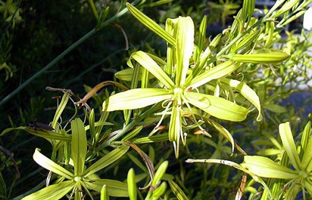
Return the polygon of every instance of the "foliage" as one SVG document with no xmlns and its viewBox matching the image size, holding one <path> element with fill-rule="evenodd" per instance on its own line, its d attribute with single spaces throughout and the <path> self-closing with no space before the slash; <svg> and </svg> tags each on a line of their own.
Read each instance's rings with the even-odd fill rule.
<svg viewBox="0 0 312 200">
<path fill-rule="evenodd" d="M 33 10 L 13 0 L 0 1 L 3 23 L 11 27 L 1 37 L 1 47 L 0 72 L 5 74 L 0 83 L 15 81 L 23 63 L 32 63 L 36 72 L 26 69 L 29 78 L 20 85 L 14 84 L 1 89 L 2 100 L 0 104 L 15 105 L 20 116 L 11 118 L 12 112 L 3 112 L 1 117 L 8 122 L 0 136 L 0 199 L 78 199 L 117 199 L 121 198 L 154 200 L 159 199 L 286 199 L 307 198 L 311 196 L 311 116 L 300 111 L 308 107 L 309 101 L 303 102 L 299 110 L 286 100 L 309 86 L 312 59 L 309 53 L 311 34 L 302 30 L 300 37 L 293 31 L 284 31 L 284 27 L 302 15 L 311 0 L 279 0 L 271 7 L 262 11 L 255 8 L 255 0 L 244 0 L 240 4 L 234 1 L 221 1 L 214 3 L 186 6 L 189 2 L 165 0 L 153 1 L 98 1 L 64 2 L 51 8 L 41 20 L 40 29 L 32 28 L 27 33 L 37 35 L 27 43 L 23 43 L 20 34 L 14 30 L 21 30 L 31 15 L 41 13 L 39 3 L 32 0 Z M 64 9 L 71 7 L 72 12 L 64 12 L 67 19 L 56 25 L 63 28 L 72 23 L 74 19 L 81 18 L 81 24 L 69 26 L 68 38 L 58 40 L 59 35 L 49 29 L 48 15 L 64 19 L 58 6 Z M 223 27 L 234 13 L 233 23 L 217 35 L 207 37 L 207 26 L 214 21 L 221 21 Z M 205 5 L 222 10 L 214 15 L 203 16 Z M 41 85 L 54 95 L 51 101 L 44 95 L 36 96 L 36 91 L 43 91 Z M 47 71 L 58 65 L 66 66 L 62 73 Z M 20 44 L 22 48 L 27 44 L 36 48 L 29 52 L 16 47 Z M 105 63 L 109 68 L 91 71 Z M 52 49 L 66 49 L 57 56 Z M 33 153 L 33 160 L 44 169 L 39 169 L 29 157 Z M 12 55 L 24 55 L 13 62 Z M 96 51 L 86 51 L 87 44 Z M 294 136 L 292 133 L 303 129 L 302 133 Z M 119 53 L 126 47 L 128 54 Z M 115 75 L 103 78 L 108 72 Z M 112 29 L 119 30 L 119 38 Z M 280 137 L 276 137 L 278 125 Z M 85 91 L 76 93 L 84 86 Z M 43 8 L 51 4 L 44 2 Z M 37 176 L 48 171 L 48 175 Z M 79 71 L 72 62 L 79 65 Z M 85 26 L 91 31 L 86 33 Z M 41 60 L 36 58 L 44 54 Z M 39 121 L 51 121 L 46 124 Z M 169 10 L 165 15 L 162 10 Z M 261 13 L 257 18 L 255 12 Z"/>
</svg>

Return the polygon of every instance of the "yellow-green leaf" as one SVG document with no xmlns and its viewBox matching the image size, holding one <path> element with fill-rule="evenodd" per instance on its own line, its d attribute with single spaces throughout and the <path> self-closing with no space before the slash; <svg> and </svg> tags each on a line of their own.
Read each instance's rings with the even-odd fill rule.
<svg viewBox="0 0 312 200">
<path fill-rule="evenodd" d="M 251 89 L 248 85 L 243 82 L 238 81 L 236 80 L 223 78 L 219 80 L 223 81 L 222 82 L 237 90 L 249 101 L 257 108 L 258 112 L 257 122 L 262 120 L 261 107 L 259 98 L 255 91 Z"/>
<path fill-rule="evenodd" d="M 58 121 L 61 116 L 61 115 L 64 110 L 66 106 L 70 96 L 69 92 L 65 92 L 59 105 L 60 106 L 58 106 L 53 119 L 52 123 L 51 127 L 52 125 L 52 128 L 56 129 L 56 126 Z"/>
<path fill-rule="evenodd" d="M 282 62 L 288 58 L 290 56 L 286 53 L 282 52 L 271 52 L 269 53 L 263 53 L 245 54 L 243 55 L 239 54 L 235 54 L 232 58 L 233 61 L 238 62 L 242 62 L 260 64 L 268 64 L 272 63 L 273 64 Z"/>
<path fill-rule="evenodd" d="M 192 19 L 189 17 L 179 17 L 176 26 L 176 61 L 177 65 L 176 70 L 176 84 L 177 86 L 181 86 L 184 84 L 188 68 L 189 68 L 189 60 L 192 55 L 193 50 L 194 36 L 194 25 Z"/>
<path fill-rule="evenodd" d="M 289 158 L 289 160 L 296 170 L 301 170 L 301 165 L 296 147 L 291 130 L 289 123 L 290 122 L 286 122 L 279 125 L 279 133 L 283 144 L 283 148 L 284 148 Z"/>
<path fill-rule="evenodd" d="M 157 170 L 151 184 L 151 186 L 156 186 L 162 178 L 165 173 L 168 166 L 168 161 L 166 161 L 162 162 L 162 163 Z"/>
<path fill-rule="evenodd" d="M 270 159 L 265 157 L 259 156 L 244 156 L 244 161 L 241 165 L 245 168 L 246 168 L 250 171 L 256 175 L 261 177 L 272 178 L 287 179 L 291 179 L 295 178 L 299 175 L 294 171 L 276 163 Z"/>
<path fill-rule="evenodd" d="M 128 66 L 133 68 L 133 63 L 132 65 L 131 59 L 133 59 L 137 61 L 140 65 L 146 69 L 152 74 L 162 83 L 169 89 L 174 87 L 174 83 L 158 64 L 146 53 L 142 51 L 138 51 L 134 53 L 133 53 L 127 62 Z"/>
<path fill-rule="evenodd" d="M 102 186 L 101 193 L 101 200 L 109 200 L 109 194 L 108 196 L 107 186 L 105 184 Z"/>
<path fill-rule="evenodd" d="M 144 25 L 162 38 L 167 42 L 175 46 L 176 41 L 175 40 L 171 35 L 162 28 L 155 22 L 143 13 L 129 3 L 126 3 L 127 6 L 132 15 L 137 19 Z"/>
<path fill-rule="evenodd" d="M 24 200 L 56 200 L 60 199 L 64 196 L 71 190 L 73 189 L 75 183 L 72 181 L 65 181 L 55 184 L 51 185 L 42 189 L 23 198 L 21 199 Z"/>
<path fill-rule="evenodd" d="M 132 200 L 136 200 L 137 198 L 137 188 L 135 178 L 135 173 L 133 169 L 134 168 L 131 168 L 128 173 L 127 180 L 128 187 L 129 199 Z"/>
<path fill-rule="evenodd" d="M 234 121 L 242 121 L 246 118 L 249 111 L 249 110 L 245 108 L 234 103 L 219 97 L 198 93 L 192 92 L 188 92 L 184 94 L 188 98 L 189 103 L 197 107 L 211 115 L 217 118 L 225 120 Z"/>
<path fill-rule="evenodd" d="M 71 157 L 73 161 L 74 165 L 74 170 L 75 176 L 79 176 L 83 173 L 85 161 L 87 150 L 87 142 L 86 133 L 83 122 L 82 123 L 81 119 L 77 118 L 71 122 L 72 137 L 71 148 Z"/>
<path fill-rule="evenodd" d="M 232 61 L 230 60 L 220 64 L 213 68 L 208 70 L 201 74 L 197 76 L 192 80 L 190 85 L 188 87 L 192 88 L 196 88 L 212 80 L 220 78 L 225 76 L 231 73 L 236 70 L 239 66 L 239 64 L 236 64 Z"/>
<path fill-rule="evenodd" d="M 42 154 L 41 154 L 39 149 L 37 147 L 33 155 L 33 159 L 41 166 L 44 168 L 53 172 L 68 179 L 73 179 L 74 177 L 74 175 L 70 172 L 64 168 L 54 162 Z"/>
<path fill-rule="evenodd" d="M 107 185 L 106 186 L 108 193 L 109 196 L 118 197 L 126 197 L 130 196 L 128 194 L 127 184 L 116 180 L 104 179 L 93 179 L 90 181 L 86 181 L 84 182 L 87 188 L 98 192 L 101 192 L 103 185 Z"/>
<path fill-rule="evenodd" d="M 134 89 L 119 93 L 112 96 L 107 100 L 103 102 L 103 109 L 107 107 L 107 111 L 121 110 L 142 108 L 165 100 L 171 99 L 173 95 L 172 95 L 170 91 L 165 89 L 148 88 L 144 88 L 142 89 Z"/>
</svg>

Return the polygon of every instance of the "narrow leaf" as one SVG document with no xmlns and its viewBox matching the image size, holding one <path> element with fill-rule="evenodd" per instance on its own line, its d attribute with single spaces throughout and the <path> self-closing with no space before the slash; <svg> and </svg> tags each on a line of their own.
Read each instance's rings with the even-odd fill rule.
<svg viewBox="0 0 312 200">
<path fill-rule="evenodd" d="M 83 122 L 82 123 L 81 119 L 77 118 L 71 122 L 72 137 L 71 148 L 71 158 L 73 159 L 75 176 L 79 176 L 83 173 L 87 150 L 87 142 L 86 133 Z"/>
<path fill-rule="evenodd" d="M 0 136 L 2 136 L 6 134 L 11 131 L 18 130 L 23 130 L 35 136 L 41 137 L 49 141 L 53 139 L 53 140 L 70 141 L 71 141 L 71 136 L 69 135 L 63 135 L 59 133 L 57 133 L 53 131 L 46 130 L 42 130 L 30 127 L 20 126 L 22 127 L 12 128 L 8 128 L 3 131 Z"/>
<path fill-rule="evenodd" d="M 237 90 L 249 101 L 257 108 L 258 112 L 257 122 L 262 120 L 261 107 L 259 98 L 255 91 L 251 89 L 248 85 L 243 82 L 238 81 L 236 80 L 223 78 L 219 80 L 223 81 L 222 82 Z"/>
<path fill-rule="evenodd" d="M 33 159 L 41 166 L 46 169 L 51 171 L 68 179 L 73 179 L 74 175 L 70 172 L 64 168 L 54 162 L 42 154 L 41 154 L 39 149 L 37 147 L 33 155 Z"/>
<path fill-rule="evenodd" d="M 70 96 L 70 93 L 69 92 L 65 92 L 59 105 L 60 106 L 58 106 L 53 119 L 52 124 L 53 125 L 51 125 L 53 129 L 56 129 L 56 126 L 59 119 L 66 106 Z"/>
<path fill-rule="evenodd" d="M 156 172 L 154 178 L 153 178 L 151 186 L 155 186 L 159 183 L 166 171 L 168 166 L 168 161 L 164 161 L 159 167 Z"/>
<path fill-rule="evenodd" d="M 174 83 L 158 64 L 146 53 L 142 51 L 138 51 L 134 53 L 133 53 L 127 62 L 128 66 L 133 68 L 133 63 L 132 65 L 131 59 L 133 59 L 137 61 L 140 65 L 146 69 L 152 74 L 162 83 L 169 89 L 174 87 Z"/>
<path fill-rule="evenodd" d="M 189 68 L 189 60 L 192 55 L 193 50 L 194 36 L 194 25 L 192 19 L 189 17 L 180 17 L 179 16 L 177 25 L 176 42 L 176 61 L 177 65 L 176 70 L 176 82 L 177 86 L 181 86 L 184 84 L 187 72 Z"/>
<path fill-rule="evenodd" d="M 107 107 L 107 111 L 121 110 L 142 108 L 159 102 L 163 101 L 167 99 L 171 99 L 172 95 L 170 91 L 169 90 L 152 88 L 145 88 L 143 89 L 134 89 L 119 93 L 116 94 L 110 97 L 108 101 L 106 100 L 103 104 L 103 109 Z"/>
<path fill-rule="evenodd" d="M 299 175 L 294 171 L 276 163 L 270 159 L 265 157 L 259 156 L 244 156 L 244 161 L 241 165 L 256 175 L 261 177 L 272 178 L 287 179 L 291 179 L 295 178 Z"/>
<path fill-rule="evenodd" d="M 87 177 L 88 176 L 95 173 L 100 170 L 104 168 L 117 160 L 121 157 L 128 151 L 129 147 L 125 145 L 123 145 L 110 152 L 103 157 L 92 165 L 87 169 L 84 171 L 83 175 Z"/>
<path fill-rule="evenodd" d="M 24 200 L 56 200 L 60 199 L 64 196 L 71 190 L 73 189 L 75 183 L 72 181 L 65 181 L 57 184 L 54 184 L 50 186 L 46 187 L 42 189 L 23 198 L 21 199 Z"/>
<path fill-rule="evenodd" d="M 217 118 L 225 120 L 234 121 L 242 121 L 246 118 L 249 111 L 249 110 L 245 108 L 234 103 L 219 97 L 198 93 L 192 92 L 188 92 L 184 94 L 188 98 L 189 103 L 197 107 L 211 115 Z"/>
<path fill-rule="evenodd" d="M 104 184 L 101 190 L 101 200 L 109 200 L 109 194 L 108 196 L 107 186 Z"/>
<path fill-rule="evenodd" d="M 135 173 L 132 167 L 128 172 L 127 179 L 128 188 L 129 198 L 131 200 L 136 200 L 137 198 L 137 188 L 135 178 Z"/>
<path fill-rule="evenodd" d="M 108 193 L 109 196 L 118 197 L 128 197 L 128 193 L 127 184 L 116 180 L 104 179 L 93 179 L 90 181 L 86 181 L 85 184 L 87 188 L 98 192 L 101 192 L 103 185 L 106 185 Z"/>
<path fill-rule="evenodd" d="M 190 85 L 187 87 L 196 88 L 212 80 L 220 78 L 225 76 L 231 73 L 237 69 L 240 65 L 238 64 L 234 64 L 234 62 L 230 60 L 220 64 L 213 68 L 208 70 L 201 74 L 197 76 L 192 80 Z"/>
<path fill-rule="evenodd" d="M 283 123 L 279 125 L 279 132 L 283 145 L 284 148 L 289 158 L 289 160 L 296 170 L 301 170 L 301 165 L 296 147 L 291 130 L 289 123 L 288 121 L 287 123 Z"/>
<path fill-rule="evenodd" d="M 175 46 L 176 41 L 175 40 L 171 35 L 162 28 L 155 22 L 129 3 L 126 3 L 127 6 L 132 15 L 148 28 L 165 40 L 167 42 Z"/>
<path fill-rule="evenodd" d="M 187 196 L 185 194 L 181 188 L 173 181 L 169 181 L 169 185 L 172 191 L 179 200 L 188 200 Z"/>
</svg>

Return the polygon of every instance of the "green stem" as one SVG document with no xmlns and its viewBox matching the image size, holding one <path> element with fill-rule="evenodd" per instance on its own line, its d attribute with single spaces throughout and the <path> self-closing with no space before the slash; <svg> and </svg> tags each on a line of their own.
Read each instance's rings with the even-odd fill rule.
<svg viewBox="0 0 312 200">
<path fill-rule="evenodd" d="M 31 82 L 57 63 L 66 55 L 79 45 L 98 31 L 104 27 L 117 19 L 123 15 L 128 11 L 127 7 L 109 19 L 98 25 L 82 37 L 70 46 L 60 54 L 56 57 L 49 63 L 39 71 L 37 72 L 18 87 L 4 98 L 0 101 L 0 106 L 2 105 L 18 93 L 24 88 Z M 135 0 L 132 4 L 136 4 L 139 0 Z"/>
</svg>

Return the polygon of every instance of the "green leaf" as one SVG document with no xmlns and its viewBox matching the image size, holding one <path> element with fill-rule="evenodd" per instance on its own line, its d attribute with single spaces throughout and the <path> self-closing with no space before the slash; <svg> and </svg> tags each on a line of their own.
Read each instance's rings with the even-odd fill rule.
<svg viewBox="0 0 312 200">
<path fill-rule="evenodd" d="M 182 130 L 181 112 L 181 107 L 177 101 L 174 101 L 171 114 L 169 128 L 168 135 L 169 141 L 171 141 L 178 142 L 179 140 L 180 133 Z"/>
<path fill-rule="evenodd" d="M 276 104 L 271 103 L 267 103 L 263 105 L 263 108 L 273 112 L 276 113 L 283 113 L 287 112 L 287 109 L 283 107 Z"/>
<path fill-rule="evenodd" d="M 232 61 L 230 60 L 220 64 L 213 68 L 208 70 L 201 74 L 197 76 L 192 80 L 190 85 L 187 87 L 196 88 L 212 80 L 220 78 L 225 76 L 231 73 L 237 69 L 240 65 L 238 64 L 236 64 Z"/>
<path fill-rule="evenodd" d="M 192 19 L 189 17 L 179 17 L 176 26 L 176 61 L 177 65 L 176 70 L 176 84 L 178 87 L 184 85 L 188 68 L 189 68 L 189 60 L 192 55 L 193 50 L 194 36 L 194 25 Z"/>
<path fill-rule="evenodd" d="M 56 129 L 56 126 L 60 117 L 66 106 L 70 96 L 69 92 L 65 92 L 59 105 L 60 106 L 58 106 L 53 119 L 52 124 L 52 128 Z"/>
<path fill-rule="evenodd" d="M 75 176 L 79 176 L 83 173 L 87 150 L 87 142 L 86 133 L 83 122 L 82 123 L 81 119 L 77 118 L 71 122 L 72 137 L 71 148 L 71 157 L 73 161 L 74 165 L 74 170 Z"/>
<path fill-rule="evenodd" d="M 166 133 L 162 133 L 164 134 L 154 135 L 152 136 L 139 138 L 132 140 L 132 143 L 137 144 L 142 144 L 153 143 L 167 141 L 168 139 L 168 134 Z"/>
<path fill-rule="evenodd" d="M 121 141 L 123 141 L 124 142 L 129 140 L 134 137 L 141 132 L 141 130 L 145 127 L 143 125 L 141 126 L 136 127 L 133 131 L 132 131 L 125 136 Z"/>
<path fill-rule="evenodd" d="M 159 167 L 156 172 L 151 184 L 151 186 L 155 186 L 159 183 L 166 171 L 168 166 L 168 161 L 164 161 Z"/>
<path fill-rule="evenodd" d="M 127 184 L 116 180 L 106 179 L 93 179 L 90 181 L 86 181 L 84 182 L 87 188 L 98 192 L 101 192 L 103 185 L 106 185 L 108 193 L 109 196 L 118 197 L 128 197 L 128 193 Z"/>
<path fill-rule="evenodd" d="M 23 198 L 21 199 L 24 200 L 56 200 L 60 199 L 64 196 L 71 190 L 72 190 L 75 184 L 76 183 L 71 180 L 70 181 L 66 181 L 51 185 L 42 189 Z"/>
<path fill-rule="evenodd" d="M 249 101 L 257 108 L 259 115 L 258 113 L 257 121 L 261 121 L 262 119 L 261 108 L 260 101 L 258 96 L 248 85 L 243 82 L 237 81 L 237 80 L 222 78 L 221 81 L 222 82 L 237 90 Z"/>
<path fill-rule="evenodd" d="M 123 145 L 115 149 L 107 154 L 84 171 L 83 175 L 87 177 L 88 176 L 95 173 L 100 170 L 104 168 L 117 160 L 121 157 L 128 151 L 129 147 L 125 145 Z M 102 187 L 103 183 L 101 186 Z"/>
<path fill-rule="evenodd" d="M 137 61 L 140 65 L 146 69 L 153 75 L 162 83 L 169 89 L 174 87 L 174 83 L 158 64 L 146 53 L 142 51 L 138 51 L 134 53 L 133 53 L 127 62 L 128 66 L 133 68 L 133 63 L 132 65 L 131 59 L 133 59 Z"/>
<path fill-rule="evenodd" d="M 169 185 L 172 191 L 179 200 L 188 200 L 187 196 L 185 194 L 181 188 L 173 181 L 168 181 L 169 183 Z"/>
<path fill-rule="evenodd" d="M 171 35 L 162 28 L 155 22 L 151 19 L 141 12 L 136 8 L 130 4 L 128 3 L 126 3 L 127 6 L 132 15 L 136 18 L 144 25 L 162 38 L 167 42 L 174 46 L 175 46 L 176 41 L 175 40 Z"/>
<path fill-rule="evenodd" d="M 22 127 L 12 128 L 8 128 L 3 131 L 0 136 L 2 136 L 14 130 L 23 130 L 35 136 L 41 137 L 49 141 L 53 139 L 56 140 L 67 141 L 71 141 L 71 136 L 67 135 L 63 135 L 59 133 L 57 133 L 53 131 L 37 129 L 36 128 L 28 127 L 20 126 Z"/>
<path fill-rule="evenodd" d="M 91 137 L 94 138 L 95 134 L 95 116 L 94 109 L 92 109 L 89 115 L 89 128 Z"/>
<path fill-rule="evenodd" d="M 132 167 L 128 172 L 127 179 L 128 188 L 129 198 L 131 200 L 137 200 L 137 188 L 135 178 L 135 173 Z"/>
<path fill-rule="evenodd" d="M 260 64 L 270 64 L 270 63 L 274 64 L 282 62 L 290 57 L 289 56 L 287 53 L 280 51 L 276 51 L 278 52 L 262 53 L 246 54 L 240 55 L 242 54 L 235 54 L 232 58 L 233 61 L 238 62 L 242 62 Z"/>
<path fill-rule="evenodd" d="M 101 200 L 109 200 L 109 194 L 108 196 L 107 186 L 104 184 L 101 190 Z"/>
<path fill-rule="evenodd" d="M 163 89 L 149 88 L 146 88 L 142 89 L 134 89 L 119 93 L 116 94 L 108 98 L 110 99 L 103 102 L 103 109 L 107 107 L 107 111 L 121 110 L 142 108 L 171 98 L 173 96 L 169 90 Z"/>
<path fill-rule="evenodd" d="M 242 121 L 246 118 L 249 111 L 249 110 L 245 108 L 234 103 L 219 97 L 199 93 L 191 92 L 186 92 L 185 95 L 188 99 L 189 103 L 197 107 L 211 115 L 217 118 L 225 120 L 234 121 Z"/>
<path fill-rule="evenodd" d="M 33 155 L 33 159 L 41 166 L 46 169 L 51 171 L 68 179 L 73 179 L 74 177 L 74 175 L 70 172 L 64 168 L 54 162 L 42 154 L 40 153 L 40 149 L 36 148 L 34 153 Z"/>
<path fill-rule="evenodd" d="M 231 143 L 232 147 L 231 151 L 233 154 L 234 150 L 235 144 L 234 140 L 232 136 L 228 130 L 218 123 L 211 120 L 209 120 L 209 122 L 207 123 L 209 123 L 217 130 Z M 217 146 L 216 148 L 218 148 Z"/>
<path fill-rule="evenodd" d="M 166 182 L 162 182 L 161 185 L 154 190 L 151 197 L 152 200 L 156 200 L 160 199 L 160 196 L 164 194 L 166 190 L 167 186 Z"/>
<path fill-rule="evenodd" d="M 302 169 L 303 169 L 308 172 L 311 172 L 312 170 L 312 138 L 310 135 L 306 148 L 302 151 L 304 151 L 303 157 L 301 163 Z"/>
<path fill-rule="evenodd" d="M 245 168 L 246 168 L 253 173 L 258 176 L 263 177 L 270 178 L 289 179 L 293 179 L 299 176 L 298 175 L 295 171 L 294 171 L 278 164 L 268 158 L 260 156 L 244 156 L 244 161 L 241 165 Z"/>
<path fill-rule="evenodd" d="M 310 146 L 307 146 L 308 142 L 308 141 L 312 133 L 311 124 L 310 120 L 306 125 L 303 132 L 301 139 L 301 145 L 303 150 L 306 151 L 306 148 Z"/>
<path fill-rule="evenodd" d="M 289 160 L 296 170 L 302 170 L 301 165 L 296 147 L 291 130 L 289 122 L 287 122 L 279 125 L 279 133 L 283 144 L 283 148 L 284 148 L 289 158 Z"/>
</svg>

